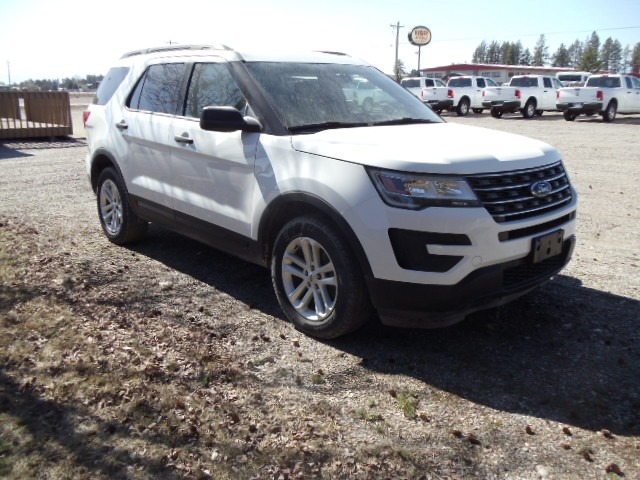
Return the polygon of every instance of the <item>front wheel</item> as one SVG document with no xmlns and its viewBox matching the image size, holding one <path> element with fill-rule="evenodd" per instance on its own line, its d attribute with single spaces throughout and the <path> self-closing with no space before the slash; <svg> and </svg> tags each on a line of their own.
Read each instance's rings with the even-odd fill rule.
<svg viewBox="0 0 640 480">
<path fill-rule="evenodd" d="M 611 101 L 605 110 L 602 115 L 604 121 L 609 123 L 614 121 L 616 117 L 617 111 L 617 106 L 615 102 Z"/>
<path fill-rule="evenodd" d="M 457 114 L 460 116 L 466 116 L 469 112 L 469 106 L 470 108 L 469 100 L 465 99 L 464 99 L 462 100 L 461 100 L 456 109 Z"/>
<path fill-rule="evenodd" d="M 97 184 L 97 203 L 100 222 L 104 233 L 111 242 L 121 245 L 139 240 L 145 235 L 148 224 L 137 217 L 130 207 L 128 193 L 123 181 L 114 168 L 108 167 L 103 170 L 99 176 Z"/>
<path fill-rule="evenodd" d="M 337 231 L 335 226 L 318 216 L 308 215 L 291 220 L 280 231 L 275 241 L 271 263 L 271 272 L 272 282 L 278 301 L 287 318 L 301 331 L 311 336 L 326 339 L 338 337 L 358 328 L 371 318 L 373 311 L 361 271 L 345 240 Z"/>
</svg>

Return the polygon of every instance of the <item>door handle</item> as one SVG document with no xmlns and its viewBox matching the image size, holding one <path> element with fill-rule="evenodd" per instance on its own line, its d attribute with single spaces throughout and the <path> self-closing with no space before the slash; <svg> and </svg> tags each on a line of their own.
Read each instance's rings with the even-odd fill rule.
<svg viewBox="0 0 640 480">
<path fill-rule="evenodd" d="M 115 126 L 120 130 L 124 130 L 128 129 L 128 125 L 125 120 L 121 120 L 121 121 L 116 123 Z"/>
<path fill-rule="evenodd" d="M 179 143 L 188 144 L 193 144 L 193 140 L 186 132 L 181 135 L 176 135 L 174 136 L 174 140 Z"/>
</svg>

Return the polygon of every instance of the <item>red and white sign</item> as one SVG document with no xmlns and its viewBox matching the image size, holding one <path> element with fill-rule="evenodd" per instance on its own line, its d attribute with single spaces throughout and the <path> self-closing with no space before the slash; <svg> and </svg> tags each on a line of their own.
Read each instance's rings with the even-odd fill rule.
<svg viewBox="0 0 640 480">
<path fill-rule="evenodd" d="M 416 46 L 423 46 L 428 44 L 431 42 L 432 36 L 431 31 L 427 27 L 423 26 L 417 26 L 412 29 L 408 36 L 410 43 Z"/>
</svg>

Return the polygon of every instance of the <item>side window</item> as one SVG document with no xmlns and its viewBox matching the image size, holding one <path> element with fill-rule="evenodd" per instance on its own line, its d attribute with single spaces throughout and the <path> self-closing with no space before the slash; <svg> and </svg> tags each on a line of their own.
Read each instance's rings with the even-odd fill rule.
<svg viewBox="0 0 640 480">
<path fill-rule="evenodd" d="M 635 88 L 632 86 L 632 82 L 630 77 L 624 77 L 626 81 L 627 88 Z"/>
<path fill-rule="evenodd" d="M 550 78 L 548 77 L 543 77 L 543 84 L 544 88 L 552 88 L 552 83 Z"/>
<path fill-rule="evenodd" d="M 129 101 L 128 106 L 133 109 L 162 113 L 176 114 L 180 95 L 180 91 L 186 69 L 186 65 L 181 63 L 176 64 L 163 64 L 150 66 L 139 81 Z"/>
<path fill-rule="evenodd" d="M 434 86 L 434 81 L 430 79 L 426 79 L 425 82 L 425 87 L 430 87 Z"/>
<path fill-rule="evenodd" d="M 224 65 L 216 63 L 201 63 L 194 66 L 188 88 L 185 109 L 185 116 L 190 117 L 199 118 L 205 106 L 231 106 L 243 112 L 248 103 L 229 72 Z"/>
<path fill-rule="evenodd" d="M 628 77 L 631 79 L 633 86 L 633 88 L 638 89 L 640 89 L 640 81 L 638 78 L 634 77 Z"/>
<path fill-rule="evenodd" d="M 481 88 L 485 88 L 486 87 L 485 80 L 482 78 L 478 78 L 477 80 L 476 78 L 477 84 L 477 86 Z"/>
<path fill-rule="evenodd" d="M 94 104 L 105 105 L 111 98 L 126 76 L 129 71 L 129 67 L 117 67 L 109 70 L 103 79 L 96 93 L 96 96 L 94 100 Z"/>
</svg>

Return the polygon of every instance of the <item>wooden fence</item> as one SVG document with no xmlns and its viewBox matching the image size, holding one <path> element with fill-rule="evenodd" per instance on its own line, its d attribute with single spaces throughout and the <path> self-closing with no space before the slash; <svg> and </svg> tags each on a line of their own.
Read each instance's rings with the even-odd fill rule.
<svg viewBox="0 0 640 480">
<path fill-rule="evenodd" d="M 42 92 L 13 91 L 9 92 L 0 92 L 0 139 L 17 139 L 64 136 L 71 135 L 73 131 L 69 96 L 68 92 Z"/>
</svg>

